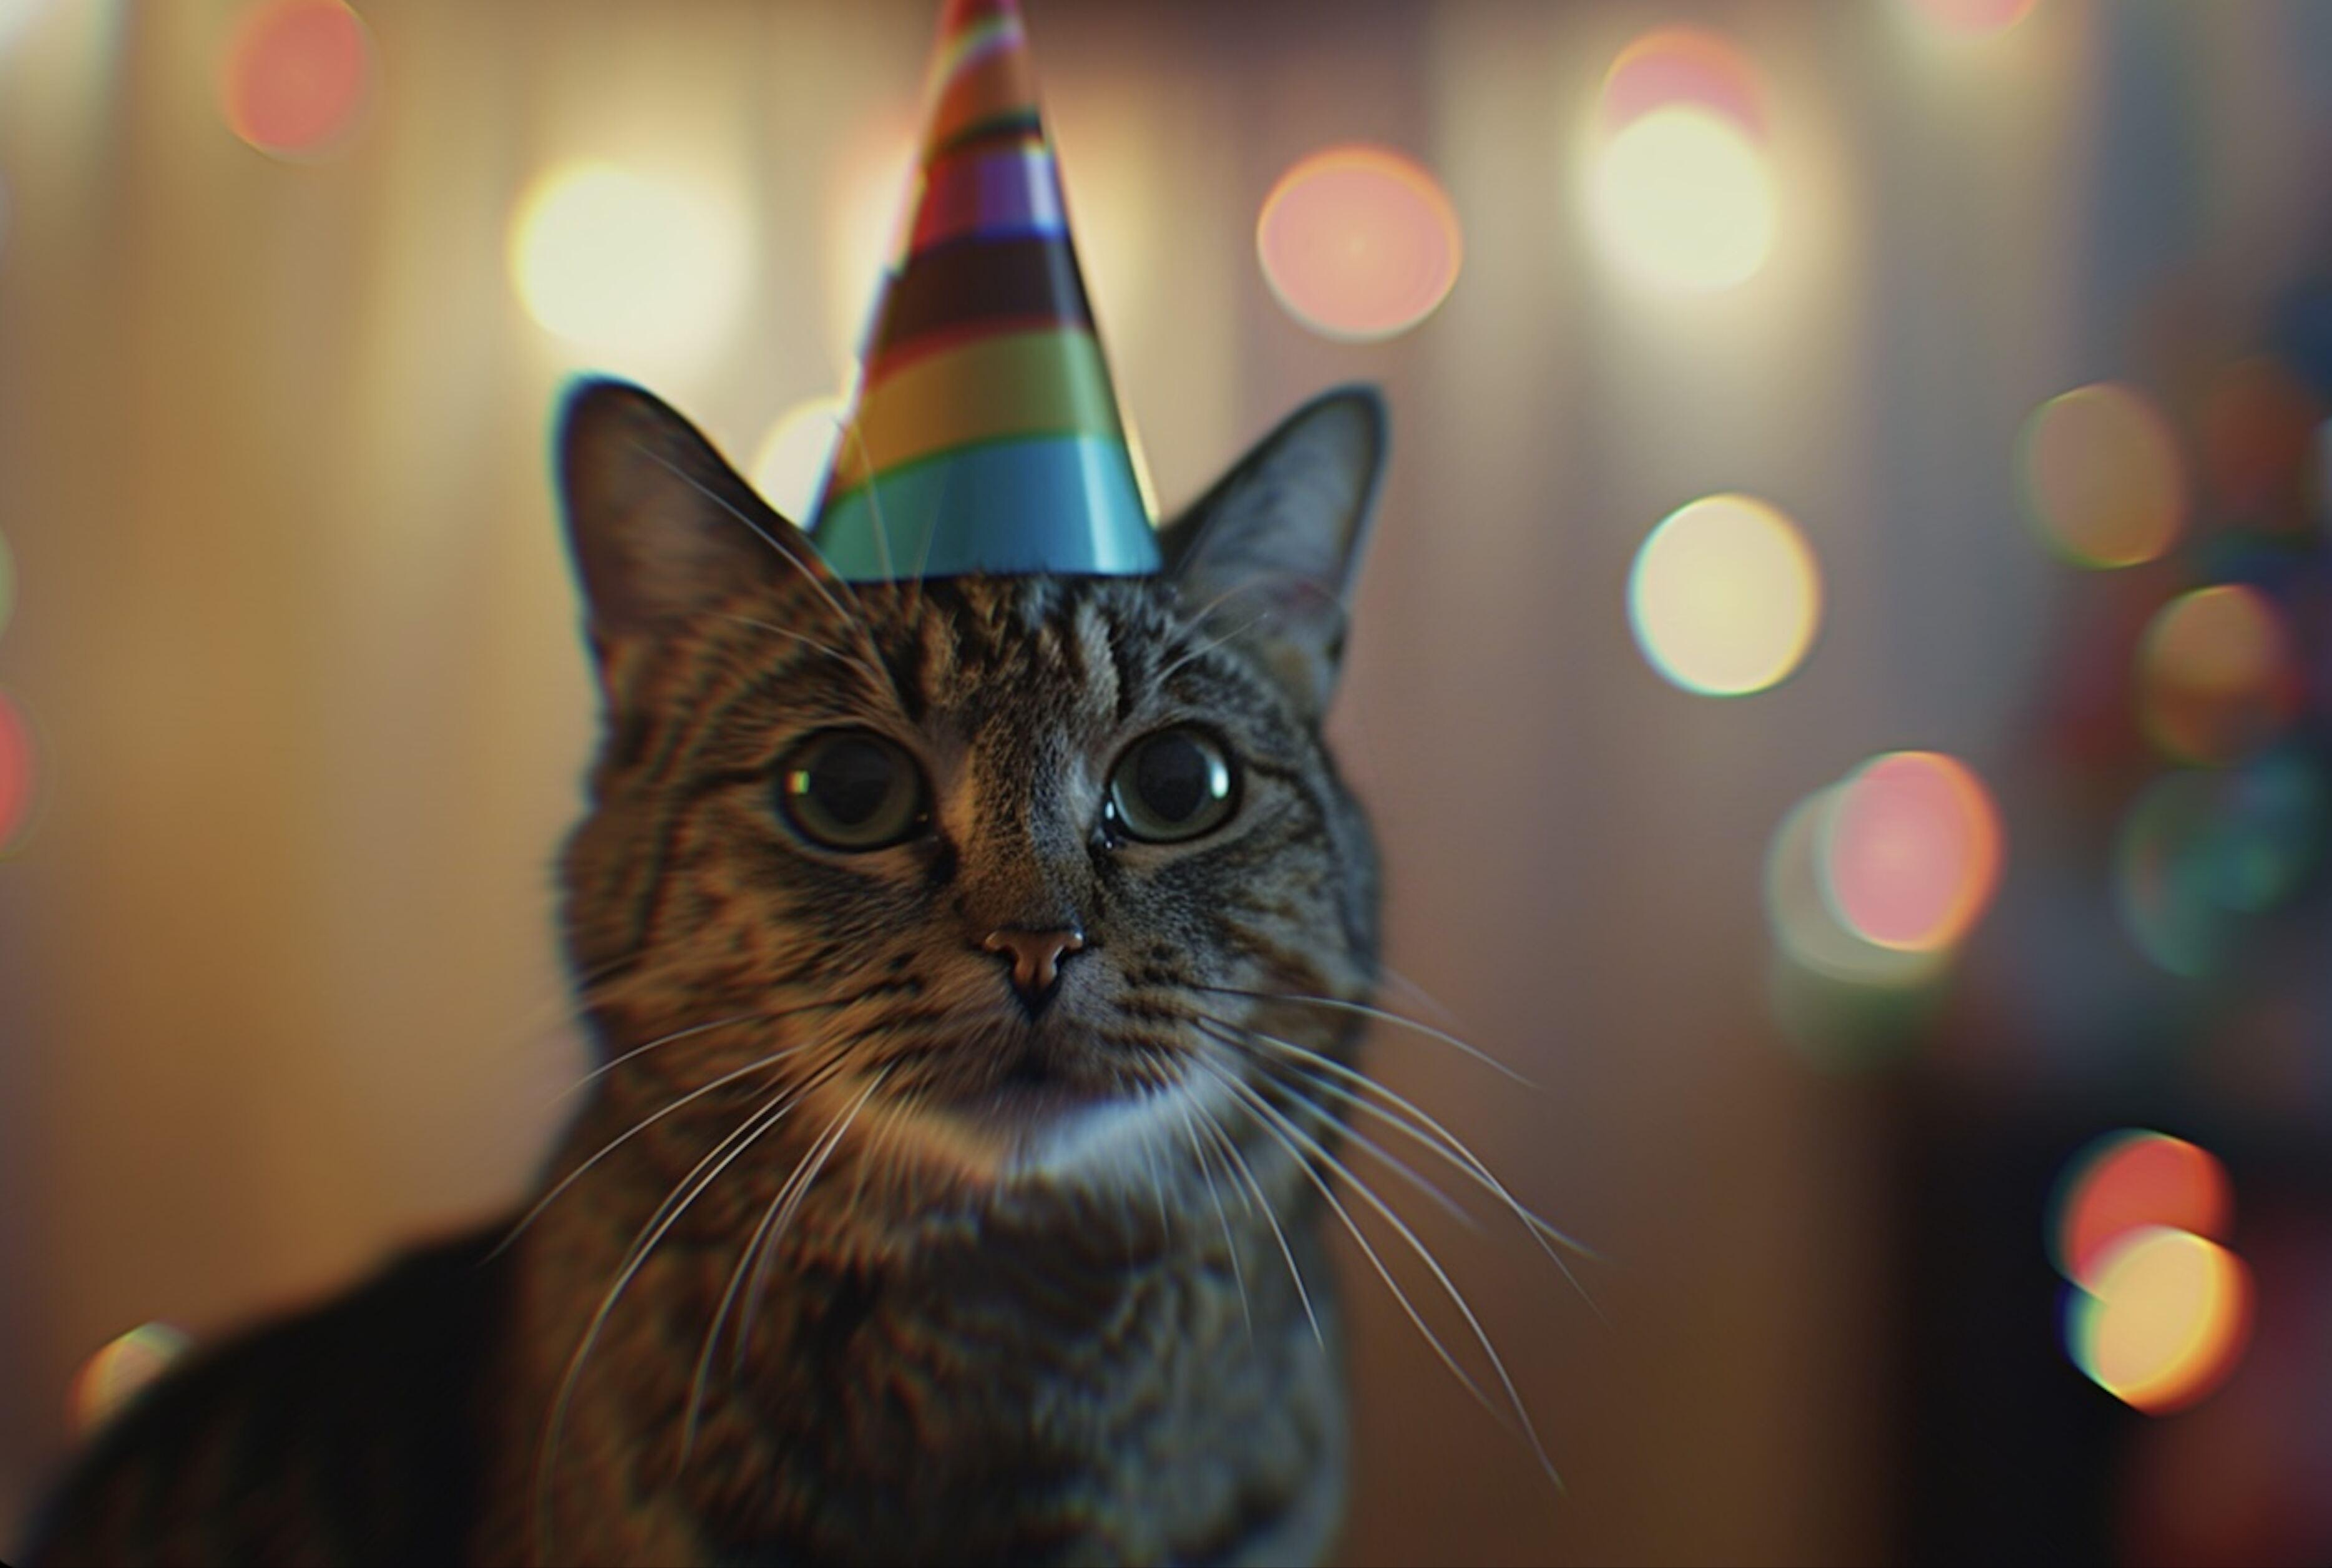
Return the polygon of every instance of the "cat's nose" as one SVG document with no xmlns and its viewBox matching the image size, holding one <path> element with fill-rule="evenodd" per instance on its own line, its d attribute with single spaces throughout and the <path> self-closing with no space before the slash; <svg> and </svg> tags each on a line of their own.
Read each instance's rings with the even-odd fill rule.
<svg viewBox="0 0 2332 1568">
<path fill-rule="evenodd" d="M 1086 944 L 1084 932 L 1072 927 L 1046 930 L 1000 929 L 989 932 L 981 943 L 983 950 L 1010 959 L 1012 985 L 1031 1018 L 1042 1010 L 1057 990 L 1060 963 L 1067 955 L 1083 950 Z"/>
</svg>

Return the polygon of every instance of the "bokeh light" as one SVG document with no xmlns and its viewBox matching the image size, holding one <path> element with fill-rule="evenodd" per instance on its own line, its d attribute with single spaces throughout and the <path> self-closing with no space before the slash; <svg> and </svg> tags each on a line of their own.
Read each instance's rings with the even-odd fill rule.
<svg viewBox="0 0 2332 1568">
<path fill-rule="evenodd" d="M 2022 21 L 2037 8 L 2040 0 L 1907 0 L 1911 9 L 1941 31 L 1962 37 L 1983 38 L 1997 35 Z"/>
<path fill-rule="evenodd" d="M 2060 1272 L 2076 1284 L 2090 1285 L 2105 1255 L 2129 1233 L 2146 1227 L 2172 1228 L 2219 1241 L 2226 1238 L 2232 1214 L 2232 1187 L 2222 1165 L 2209 1152 L 2185 1140 L 2146 1129 L 2126 1129 L 2098 1137 L 2068 1162 L 2050 1207 L 2050 1237 L 2051 1253 Z"/>
<path fill-rule="evenodd" d="M 2264 595 L 2245 584 L 2222 584 L 2193 590 L 2164 606 L 2144 635 L 2137 655 L 2137 702 L 2146 735 L 2168 756 L 2182 761 L 2215 766 L 2233 761 L 2261 748 L 2289 722 L 2298 703 L 2299 689 L 2291 638 L 2279 611 Z"/>
<path fill-rule="evenodd" d="M 75 1439 L 88 1439 L 189 1349 L 189 1337 L 171 1324 L 153 1321 L 117 1337 L 88 1359 L 77 1373 L 68 1394 L 68 1422 Z"/>
<path fill-rule="evenodd" d="M 1763 267 L 1773 246 L 1778 221 L 1777 188 L 1765 156 L 1766 96 L 1760 72 L 1739 48 L 1717 33 L 1679 25 L 1646 33 L 1622 50 L 1606 73 L 1599 100 L 1597 150 L 1587 184 L 1593 228 L 1610 257 L 1620 268 L 1661 287 L 1687 292 L 1717 292 L 1744 282 Z"/>
<path fill-rule="evenodd" d="M 2019 442 L 2018 471 L 2028 515 L 2045 540 L 2068 559 L 2090 568 L 2125 567 L 2156 559 L 2174 542 L 2185 521 L 2188 502 L 2186 476 L 2173 433 L 2162 416 L 2139 393 L 2114 383 L 2098 383 L 2069 390 L 2041 404 L 2025 422 Z"/>
<path fill-rule="evenodd" d="M 359 128 L 374 96 L 378 74 L 375 46 L 364 22 L 341 0 L 263 0 L 244 12 L 225 55 L 220 81 L 223 112 L 234 134 L 257 149 L 277 158 L 306 161 L 326 158 L 346 147 Z"/>
<path fill-rule="evenodd" d="M 1782 818 L 1770 843 L 1763 874 L 1766 908 L 1777 946 L 1793 963 L 1824 979 L 1843 984 L 1892 990 L 1921 987 L 1942 975 L 1947 955 L 1941 949 L 1903 949 L 1875 943 L 1841 923 L 1823 888 L 1821 843 L 1844 786 L 1836 783 L 1807 796 Z"/>
<path fill-rule="evenodd" d="M 1637 553 L 1628 586 L 1628 610 L 1638 645 L 1656 670 L 1680 688 L 1701 694 L 1733 695 L 1764 690 L 1788 676 L 1802 662 L 1819 627 L 1822 597 L 1818 563 L 1795 525 L 1771 505 L 1748 495 L 1726 493 L 1695 500 L 1654 527 Z"/>
<path fill-rule="evenodd" d="M 728 208 L 686 187 L 607 164 L 588 162 L 558 167 L 535 180 L 515 210 L 507 253 L 512 280 L 530 313 L 550 332 L 588 349 L 666 356 L 700 352 L 718 338 L 739 307 L 750 263 L 741 225 Z"/>
<path fill-rule="evenodd" d="M 751 464 L 750 477 L 757 491 L 779 514 L 799 525 L 808 522 L 830 466 L 847 406 L 840 396 L 827 396 L 799 402 L 780 416 L 762 439 Z"/>
<path fill-rule="evenodd" d="M 1462 263 L 1462 236 L 1456 212 L 1436 179 L 1415 161 L 1386 148 L 1356 144 L 1333 147 L 1306 157 L 1284 174 L 1263 202 L 1257 229 L 1257 252 L 1266 280 L 1281 304 L 1302 324 L 1327 337 L 1353 341 L 1381 340 L 1414 327 L 1438 305 L 1453 287 Z"/>
<path fill-rule="evenodd" d="M 32 731 L 24 712 L 7 693 L 0 690 L 0 857 L 18 848 L 29 826 L 37 792 L 37 761 Z"/>
<path fill-rule="evenodd" d="M 1774 184 L 1762 152 L 1734 120 L 1697 105 L 1677 104 L 1647 112 L 1609 138 L 1597 156 L 1591 186 L 1596 229 L 1615 262 L 1658 284 L 1685 292 L 1718 292 L 1744 283 L 1762 268 L 1773 249 L 1778 223 Z"/>
<path fill-rule="evenodd" d="M 1758 72 L 1741 50 L 1719 34 L 1689 26 L 1662 27 L 1638 38 L 1623 50 L 1606 72 L 1599 103 L 1601 128 L 1608 135 L 1619 132 L 1646 114 L 1666 107 L 1692 104 L 1729 120 L 1756 141 L 1763 141 L 1767 125 L 1763 87 Z"/>
<path fill-rule="evenodd" d="M 2120 827 L 2115 858 L 2116 890 L 2121 920 L 2133 941 L 2157 966 L 2184 978 L 2200 978 L 2216 971 L 2239 948 L 2249 920 L 2285 903 L 2300 891 L 2322 860 L 2332 814 L 2332 789 L 2319 763 L 2302 752 L 2278 751 L 2230 771 L 2178 771 L 2156 779 L 2134 801 Z"/>
<path fill-rule="evenodd" d="M 2149 1226 L 2129 1232 L 2098 1257 L 2092 1281 L 2069 1296 L 2066 1328 L 2069 1350 L 2078 1364 L 2098 1384 L 2133 1407 L 2160 1416 L 2192 1404 L 2215 1389 L 2238 1362 L 2250 1334 L 2251 1291 L 2248 1271 L 2234 1255 L 2220 1244 L 2181 1229 Z"/>
<path fill-rule="evenodd" d="M 2000 877 L 2004 850 L 1998 813 L 1983 783 L 1958 760 L 1937 752 L 1905 751 L 1875 758 L 1848 777 L 1831 808 L 1821 839 L 1821 884 L 1840 923 L 1864 939 L 1883 947 L 1916 951 L 1945 950 L 1960 942 L 1990 902 Z"/>
</svg>

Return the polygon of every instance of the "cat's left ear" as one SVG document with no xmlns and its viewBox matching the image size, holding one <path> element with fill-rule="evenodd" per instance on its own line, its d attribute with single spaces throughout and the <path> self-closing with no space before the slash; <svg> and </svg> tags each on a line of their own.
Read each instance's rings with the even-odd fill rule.
<svg viewBox="0 0 2332 1568">
<path fill-rule="evenodd" d="M 1383 398 L 1374 387 L 1355 384 L 1323 394 L 1287 417 L 1185 513 L 1160 531 L 1166 573 L 1176 578 L 1183 601 L 1235 630 L 1237 639 L 1255 648 L 1309 717 L 1320 717 L 1333 691 L 1344 643 L 1350 607 L 1388 452 L 1388 422 Z"/>
</svg>

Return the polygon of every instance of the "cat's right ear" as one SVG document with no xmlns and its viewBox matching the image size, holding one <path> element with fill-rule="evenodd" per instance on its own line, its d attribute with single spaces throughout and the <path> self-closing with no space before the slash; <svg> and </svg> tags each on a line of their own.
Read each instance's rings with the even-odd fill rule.
<svg viewBox="0 0 2332 1568">
<path fill-rule="evenodd" d="M 806 573 L 823 582 L 830 574 L 804 534 L 768 506 L 687 420 L 653 395 L 627 383 L 596 378 L 577 385 L 565 402 L 556 443 L 562 507 L 577 574 L 588 605 L 590 640 L 604 680 L 611 684 L 623 650 L 670 636 L 750 584 L 775 584 L 788 575 Z"/>
<path fill-rule="evenodd" d="M 1189 603 L 1238 627 L 1232 635 L 1253 648 L 1298 704 L 1315 719 L 1325 710 L 1342 658 L 1349 609 L 1385 464 L 1388 420 L 1382 397 L 1372 386 L 1352 385 L 1324 393 L 1289 416 L 1186 513 L 1160 530 L 1167 574 L 1176 578 Z"/>
</svg>

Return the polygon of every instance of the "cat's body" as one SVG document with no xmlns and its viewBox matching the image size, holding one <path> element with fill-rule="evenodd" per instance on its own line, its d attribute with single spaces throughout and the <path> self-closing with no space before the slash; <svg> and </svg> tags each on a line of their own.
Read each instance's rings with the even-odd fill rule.
<svg viewBox="0 0 2332 1568">
<path fill-rule="evenodd" d="M 1317 1225 L 1335 1125 L 1326 1075 L 1345 1072 L 1376 958 L 1376 867 L 1366 828 L 1317 736 L 1382 443 L 1375 401 L 1346 393 L 1295 417 L 1166 537 L 1167 574 L 841 585 L 670 410 L 632 389 L 599 385 L 573 402 L 564 446 L 568 507 L 608 712 L 592 809 L 568 849 L 566 936 L 603 1063 L 525 1220 L 412 1257 L 354 1295 L 197 1358 L 130 1410 L 68 1478 L 35 1534 L 33 1562 L 1305 1562 L 1326 1551 L 1342 1501 L 1344 1420 L 1334 1302 Z"/>
</svg>

